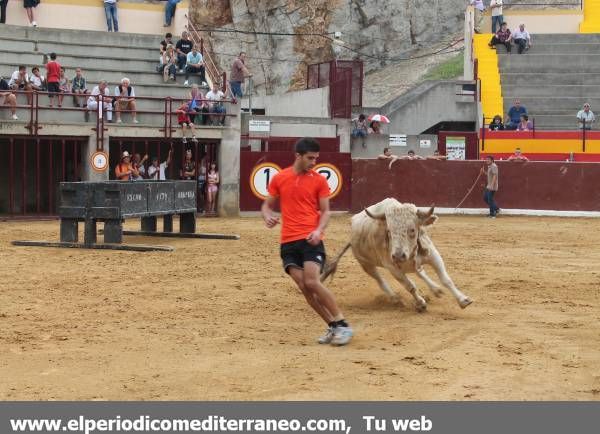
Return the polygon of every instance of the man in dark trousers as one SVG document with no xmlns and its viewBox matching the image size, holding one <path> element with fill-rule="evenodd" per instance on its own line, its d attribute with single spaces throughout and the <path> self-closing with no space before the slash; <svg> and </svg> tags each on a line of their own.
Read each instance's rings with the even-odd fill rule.
<svg viewBox="0 0 600 434">
<path fill-rule="evenodd" d="M 308 303 L 328 325 L 326 333 L 318 339 L 319 344 L 345 345 L 349 343 L 353 335 L 353 331 L 345 320 L 332 292 L 321 283 L 320 276 L 326 257 L 325 248 L 322 241 L 324 230 L 330 218 L 329 198 L 330 192 L 326 179 L 314 170 L 320 150 L 319 142 L 311 138 L 302 138 L 295 145 L 295 160 L 293 165 L 283 170 L 273 178 L 268 187 L 269 195 L 262 205 L 261 212 L 267 228 L 272 228 L 279 223 L 279 218 L 272 213 L 279 198 L 283 222 L 281 233 L 281 244 L 280 251 L 284 269 L 294 281 L 305 297 Z"/>
<path fill-rule="evenodd" d="M 494 156 L 487 156 L 485 161 L 486 167 L 482 167 L 481 171 L 487 173 L 487 180 L 486 187 L 484 191 L 484 201 L 488 204 L 490 212 L 488 217 L 495 218 L 500 210 L 495 202 L 494 197 L 498 189 L 498 168 L 494 161 Z"/>
</svg>

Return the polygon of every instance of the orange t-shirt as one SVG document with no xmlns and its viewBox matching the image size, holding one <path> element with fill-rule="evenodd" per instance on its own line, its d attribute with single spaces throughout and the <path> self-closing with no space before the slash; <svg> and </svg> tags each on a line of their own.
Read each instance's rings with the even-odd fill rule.
<svg viewBox="0 0 600 434">
<path fill-rule="evenodd" d="M 115 170 L 115 174 L 118 180 L 126 181 L 130 179 L 130 175 L 129 174 L 125 174 L 126 172 L 132 169 L 131 164 L 120 163 L 116 166 Z"/>
<path fill-rule="evenodd" d="M 288 167 L 274 177 L 268 187 L 270 196 L 279 198 L 282 218 L 281 243 L 285 243 L 304 239 L 318 226 L 320 218 L 319 199 L 330 196 L 329 186 L 325 178 L 313 170 L 299 174 L 295 173 L 293 167 Z"/>
</svg>

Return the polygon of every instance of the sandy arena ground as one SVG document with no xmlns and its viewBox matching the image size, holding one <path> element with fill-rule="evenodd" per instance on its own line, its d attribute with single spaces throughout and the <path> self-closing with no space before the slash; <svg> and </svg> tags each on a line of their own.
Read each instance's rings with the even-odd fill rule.
<svg viewBox="0 0 600 434">
<path fill-rule="evenodd" d="M 0 400 L 596 400 L 600 399 L 600 242 L 599 221 L 589 219 L 442 217 L 430 232 L 456 284 L 475 301 L 465 310 L 460 309 L 450 294 L 432 300 L 426 313 L 414 312 L 409 294 L 394 282 L 407 307 L 392 304 L 349 254 L 343 260 L 331 286 L 357 334 L 349 347 L 320 346 L 314 341 L 324 328 L 282 271 L 278 256 L 278 231 L 268 231 L 258 218 L 199 220 L 199 231 L 242 234 L 240 241 L 125 238 L 128 243 L 167 244 L 177 248 L 173 253 L 141 253 L 12 247 L 11 239 L 57 240 L 58 222 L 0 222 Z M 347 240 L 349 216 L 333 218 L 326 243 L 330 255 Z M 416 284 L 427 294 L 423 281 Z"/>
</svg>

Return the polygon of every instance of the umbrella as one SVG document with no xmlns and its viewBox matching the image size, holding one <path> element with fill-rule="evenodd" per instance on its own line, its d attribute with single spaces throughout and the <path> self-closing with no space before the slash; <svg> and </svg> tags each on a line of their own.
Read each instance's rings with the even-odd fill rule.
<svg viewBox="0 0 600 434">
<path fill-rule="evenodd" d="M 390 123 L 390 121 L 385 115 L 377 114 L 372 114 L 374 115 L 370 115 L 368 118 L 369 121 L 375 121 L 383 123 Z"/>
</svg>

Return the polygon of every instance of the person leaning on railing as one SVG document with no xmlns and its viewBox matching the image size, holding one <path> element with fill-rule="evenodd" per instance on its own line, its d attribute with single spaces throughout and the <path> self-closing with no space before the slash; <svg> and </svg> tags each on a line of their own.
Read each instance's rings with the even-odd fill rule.
<svg viewBox="0 0 600 434">
<path fill-rule="evenodd" d="M 592 129 L 592 123 L 595 122 L 595 114 L 591 111 L 589 103 L 585 103 L 582 110 L 577 113 L 578 124 L 580 129 Z"/>
<path fill-rule="evenodd" d="M 495 115 L 491 123 L 489 125 L 489 129 L 490 131 L 494 131 L 505 130 L 504 125 L 502 121 L 502 117 L 499 115 Z"/>
<path fill-rule="evenodd" d="M 5 105 L 9 106 L 12 114 L 11 116 L 12 120 L 18 120 L 16 113 L 16 97 L 10 90 L 8 83 L 4 78 L 0 78 L 0 106 Z"/>
<path fill-rule="evenodd" d="M 224 116 L 214 116 L 211 120 L 211 124 L 218 124 L 222 126 L 225 124 L 225 116 L 226 110 L 224 106 L 223 101 L 225 97 L 224 93 L 219 89 L 219 83 L 214 82 L 211 90 L 206 95 L 206 99 L 210 101 L 209 104 L 209 108 L 211 113 L 215 113 Z"/>
<path fill-rule="evenodd" d="M 243 50 L 239 55 L 234 61 L 231 68 L 230 81 L 231 92 L 234 97 L 239 98 L 243 98 L 242 85 L 246 77 L 252 77 L 252 73 L 248 69 L 245 64 L 246 54 Z"/>
</svg>

